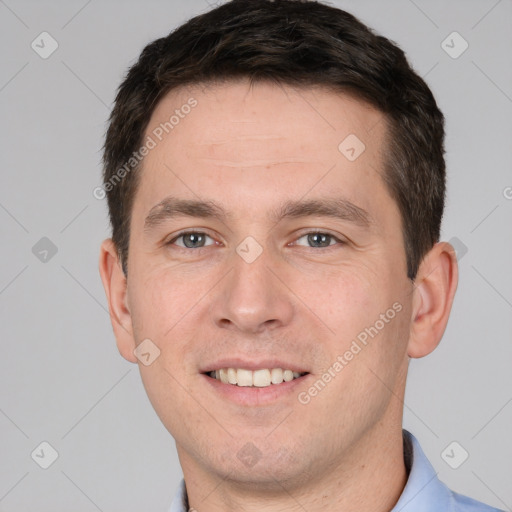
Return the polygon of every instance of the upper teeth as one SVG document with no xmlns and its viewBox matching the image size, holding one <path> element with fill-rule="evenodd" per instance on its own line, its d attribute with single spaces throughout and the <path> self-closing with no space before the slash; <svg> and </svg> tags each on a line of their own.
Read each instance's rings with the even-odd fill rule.
<svg viewBox="0 0 512 512">
<path fill-rule="evenodd" d="M 244 369 L 226 368 L 210 372 L 210 376 L 219 380 L 224 383 L 248 387 L 248 386 L 265 387 L 274 384 L 278 384 L 290 381 L 301 376 L 301 374 L 288 369 L 284 370 L 280 368 L 266 369 L 262 369 L 253 371 Z"/>
</svg>

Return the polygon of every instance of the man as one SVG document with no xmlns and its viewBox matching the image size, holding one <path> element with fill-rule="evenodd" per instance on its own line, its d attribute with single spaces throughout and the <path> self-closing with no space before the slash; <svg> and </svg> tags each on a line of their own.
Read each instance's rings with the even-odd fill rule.
<svg viewBox="0 0 512 512">
<path fill-rule="evenodd" d="M 170 510 L 227 511 L 297 510 L 318 511 L 480 511 L 497 510 L 450 491 L 439 480 L 414 437 L 402 429 L 403 400 L 409 359 L 422 357 L 435 350 L 445 330 L 457 284 L 457 260 L 452 246 L 438 242 L 445 195 L 444 120 L 426 83 L 411 69 L 402 51 L 343 11 L 315 2 L 252 0 L 234 0 L 189 21 L 168 36 L 148 45 L 119 88 L 105 143 L 104 181 L 114 235 L 101 246 L 100 267 L 118 347 L 124 358 L 139 365 L 144 386 L 159 417 L 175 439 L 184 479 Z"/>
</svg>

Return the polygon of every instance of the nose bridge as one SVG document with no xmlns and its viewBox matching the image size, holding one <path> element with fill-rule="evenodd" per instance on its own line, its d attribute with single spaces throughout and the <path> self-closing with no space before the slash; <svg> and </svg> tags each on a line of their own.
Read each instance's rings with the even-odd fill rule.
<svg viewBox="0 0 512 512">
<path fill-rule="evenodd" d="M 214 322 L 219 326 L 233 328 L 243 331 L 255 333 L 265 329 L 278 327 L 289 323 L 293 314 L 293 308 L 290 295 L 285 287 L 276 276 L 280 265 L 276 255 L 270 250 L 263 247 L 253 237 L 247 237 L 237 246 L 230 259 L 230 265 L 232 269 L 223 281 L 221 292 L 217 295 L 211 310 Z"/>
</svg>

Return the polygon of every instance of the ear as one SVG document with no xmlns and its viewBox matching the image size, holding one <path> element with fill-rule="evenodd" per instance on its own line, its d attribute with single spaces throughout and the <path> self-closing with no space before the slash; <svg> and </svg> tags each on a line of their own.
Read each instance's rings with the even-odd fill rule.
<svg viewBox="0 0 512 512">
<path fill-rule="evenodd" d="M 458 282 L 458 267 L 456 253 L 452 245 L 446 242 L 436 243 L 425 256 L 419 267 L 413 291 L 411 327 L 408 349 L 408 357 L 419 358 L 429 354 L 437 347 L 444 333 L 448 320 Z"/>
<path fill-rule="evenodd" d="M 118 350 L 125 359 L 136 364 L 137 359 L 133 352 L 136 346 L 134 341 L 131 315 L 127 303 L 127 280 L 124 274 L 115 245 L 111 239 L 107 239 L 102 243 L 100 251 L 99 270 L 108 301 L 110 317 L 117 343 Z"/>
</svg>

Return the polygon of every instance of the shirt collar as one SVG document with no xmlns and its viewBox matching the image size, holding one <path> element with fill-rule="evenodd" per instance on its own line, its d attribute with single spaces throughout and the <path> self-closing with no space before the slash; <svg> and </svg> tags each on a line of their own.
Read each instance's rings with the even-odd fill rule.
<svg viewBox="0 0 512 512">
<path fill-rule="evenodd" d="M 478 502 L 452 492 L 437 478 L 437 474 L 422 450 L 418 441 L 411 433 L 403 429 L 404 459 L 408 475 L 407 483 L 398 501 L 390 512 L 432 512 L 432 510 L 443 510 L 443 512 L 449 512 L 461 510 L 458 505 L 469 505 L 471 510 L 486 511 L 496 510 L 481 504 L 482 508 L 472 508 Z M 173 501 L 169 512 L 187 512 L 189 508 L 185 484 L 184 480 L 182 480 Z"/>
<path fill-rule="evenodd" d="M 442 505 L 447 512 L 452 509 L 446 507 L 450 501 L 451 493 L 447 487 L 437 478 L 437 474 L 425 455 L 418 441 L 411 433 L 404 429 L 403 431 L 404 449 L 404 460 L 409 473 L 406 485 L 398 501 L 391 512 L 428 512 L 436 509 Z"/>
<path fill-rule="evenodd" d="M 188 512 L 189 508 L 187 494 L 184 480 L 182 479 L 177 490 L 171 505 L 169 512 Z"/>
</svg>

